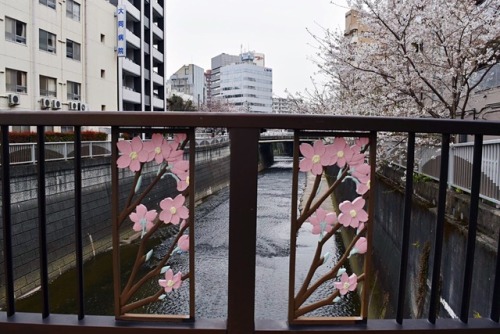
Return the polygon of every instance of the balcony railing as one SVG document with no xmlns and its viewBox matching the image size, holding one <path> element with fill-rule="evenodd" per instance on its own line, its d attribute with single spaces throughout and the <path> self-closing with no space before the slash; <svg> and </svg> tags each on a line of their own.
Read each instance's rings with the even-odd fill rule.
<svg viewBox="0 0 500 334">
<path fill-rule="evenodd" d="M 470 299 L 476 240 L 483 135 L 500 135 L 500 122 L 445 120 L 293 115 L 181 113 L 145 113 L 83 112 L 66 113 L 34 112 L 0 113 L 0 123 L 2 134 L 2 203 L 3 257 L 5 266 L 6 310 L 0 313 L 0 333 L 30 332 L 57 333 L 64 331 L 75 333 L 126 333 L 205 332 L 210 333 L 333 332 L 354 333 L 371 332 L 384 333 L 393 332 L 432 333 L 446 332 L 461 333 L 498 333 L 500 329 L 499 321 L 500 299 L 500 258 L 496 250 L 493 289 L 490 312 L 482 318 L 470 318 Z M 431 285 L 428 319 L 404 319 L 405 290 L 408 273 L 409 234 L 411 222 L 411 205 L 413 193 L 413 178 L 406 178 L 405 205 L 403 214 L 399 277 L 392 277 L 391 282 L 399 287 L 396 309 L 396 318 L 387 320 L 366 319 L 340 324 L 329 323 L 293 325 L 285 321 L 255 319 L 256 240 L 257 182 L 258 148 L 261 129 L 293 129 L 297 135 L 306 131 L 308 136 L 316 134 L 343 134 L 347 137 L 366 136 L 373 145 L 381 132 L 407 133 L 407 154 L 406 169 L 414 170 L 415 134 L 440 134 L 442 141 L 439 192 Z M 197 128 L 227 128 L 230 135 L 230 198 L 229 221 L 228 306 L 227 319 L 192 319 L 186 322 L 171 323 L 144 321 L 140 322 L 117 320 L 113 317 L 86 315 L 83 305 L 85 294 L 82 275 L 83 269 L 81 213 L 82 186 L 81 173 L 82 160 L 80 132 L 82 126 L 112 126 L 115 142 L 120 131 L 154 128 L 150 131 L 192 131 Z M 77 288 L 79 310 L 77 315 L 51 314 L 48 301 L 47 251 L 45 209 L 45 157 L 44 126 L 74 126 L 76 135 L 74 167 L 75 183 L 75 222 L 77 279 L 74 283 Z M 16 312 L 14 290 L 14 263 L 12 238 L 10 178 L 8 126 L 37 126 L 39 135 L 37 156 L 38 188 L 40 276 L 42 296 L 42 313 L 38 314 Z M 450 128 L 454 133 L 473 135 L 474 140 L 471 196 L 463 284 L 458 290 L 463 291 L 459 319 L 437 319 L 436 311 L 439 306 L 440 274 L 444 233 L 446 194 L 450 144 Z M 119 307 L 115 306 L 116 317 L 121 319 Z M 374 159 L 374 148 L 370 148 L 370 157 Z M 113 183 L 119 182 L 115 175 Z M 115 302 L 121 300 L 115 295 Z M 313 162 L 319 159 L 314 155 Z"/>
</svg>

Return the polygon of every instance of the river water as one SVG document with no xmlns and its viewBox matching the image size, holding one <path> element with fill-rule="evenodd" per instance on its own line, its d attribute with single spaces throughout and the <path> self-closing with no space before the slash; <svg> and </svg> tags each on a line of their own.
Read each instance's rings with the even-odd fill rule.
<svg viewBox="0 0 500 334">
<path fill-rule="evenodd" d="M 285 320 L 287 316 L 290 224 L 292 171 L 292 162 L 290 158 L 277 158 L 275 165 L 259 174 L 258 187 L 258 212 L 256 270 L 256 318 Z M 209 197 L 196 207 L 196 220 L 195 237 L 196 251 L 195 255 L 196 291 L 196 316 L 203 318 L 226 318 L 227 314 L 228 217 L 229 213 L 229 190 L 225 189 Z M 110 252 L 97 256 L 85 264 L 85 300 L 86 314 L 112 315 L 113 309 L 112 262 Z M 76 313 L 75 291 L 75 271 L 71 270 L 57 278 L 50 286 L 51 313 Z M 179 289 L 171 295 L 177 300 L 174 304 L 167 301 L 154 303 L 147 307 L 146 312 L 165 314 L 187 313 L 188 289 Z M 315 242 L 305 244 L 297 243 L 300 250 L 297 266 L 298 281 L 306 272 L 300 268 L 307 268 L 315 248 Z M 356 308 L 349 299 L 314 314 L 321 315 L 326 312 L 332 315 L 350 315 Z M 40 312 L 40 294 L 35 294 L 28 298 L 18 300 L 16 307 L 18 311 Z M 173 267 L 176 271 L 187 267 L 187 256 L 173 256 Z M 122 256 L 133 259 L 135 247 L 122 247 Z M 160 255 L 167 246 L 168 242 L 157 244 L 154 253 Z M 305 185 L 305 175 L 300 173 L 299 185 Z M 150 288 L 156 292 L 158 288 L 157 282 L 152 282 Z"/>
</svg>

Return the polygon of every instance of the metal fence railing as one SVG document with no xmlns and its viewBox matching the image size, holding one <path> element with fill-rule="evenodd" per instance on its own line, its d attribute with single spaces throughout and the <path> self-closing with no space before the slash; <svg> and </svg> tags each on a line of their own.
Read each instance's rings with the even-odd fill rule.
<svg viewBox="0 0 500 334">
<path fill-rule="evenodd" d="M 483 122 L 460 120 L 410 119 L 400 118 L 321 116 L 317 115 L 190 113 L 171 112 L 165 113 L 130 112 L 124 117 L 123 113 L 109 112 L 84 112 L 58 113 L 38 111 L 0 113 L 1 139 L 1 158 L 4 163 L 1 169 L 1 227 L 0 260 L 4 267 L 1 287 L 5 292 L 6 306 L 0 310 L 0 333 L 57 333 L 70 330 L 73 334 L 142 333 L 226 333 L 230 334 L 332 332 L 360 334 L 368 332 L 379 333 L 498 333 L 500 306 L 500 248 L 491 254 L 492 272 L 491 277 L 480 276 L 473 279 L 474 266 L 484 265 L 476 249 L 476 236 L 478 231 L 479 189 L 481 174 L 496 166 L 480 168 L 485 156 L 493 162 L 498 160 L 495 155 L 482 155 L 484 136 L 500 136 L 500 121 Z M 410 292 L 407 287 L 411 284 L 408 262 L 412 260 L 408 255 L 412 247 L 410 231 L 416 227 L 425 229 L 412 218 L 413 179 L 409 176 L 405 181 L 404 204 L 400 206 L 387 206 L 379 209 L 401 211 L 401 218 L 393 224 L 400 237 L 391 256 L 399 274 L 390 276 L 388 282 L 398 287 L 394 302 L 383 307 L 394 307 L 397 315 L 394 319 L 362 319 L 342 324 L 317 321 L 316 317 L 310 317 L 311 323 L 304 323 L 299 326 L 277 319 L 260 319 L 255 317 L 257 268 L 256 261 L 258 238 L 257 234 L 259 141 L 262 129 L 278 129 L 295 129 L 297 136 L 294 143 L 297 170 L 299 147 L 298 137 L 299 133 L 349 137 L 370 136 L 370 145 L 377 146 L 377 135 L 386 132 L 402 133 L 407 139 L 407 156 L 404 162 L 407 170 L 414 170 L 416 134 L 435 134 L 441 141 L 439 191 L 436 208 L 435 223 L 426 229 L 432 230 L 433 248 L 428 255 L 429 274 L 424 274 L 423 283 L 428 278 L 431 286 L 426 293 L 427 318 L 408 319 L 405 310 Z M 82 177 L 81 127 L 98 125 L 112 127 L 113 140 L 117 142 L 120 131 L 128 133 L 155 127 L 166 132 L 193 131 L 199 128 L 227 128 L 231 139 L 230 152 L 229 203 L 227 231 L 227 275 L 215 273 L 217 279 L 227 282 L 227 291 L 217 298 L 227 298 L 227 319 L 190 319 L 167 323 L 148 321 L 119 320 L 121 299 L 118 293 L 114 299 L 115 317 L 86 315 L 84 302 L 87 295 L 84 283 L 83 251 L 84 221 L 82 215 L 83 194 Z M 46 158 L 48 150 L 61 154 L 72 150 L 72 146 L 51 148 L 42 135 L 45 126 L 75 126 L 74 189 L 72 215 L 64 220 L 63 227 L 73 227 L 76 275 L 71 282 L 75 291 L 78 314 L 51 314 L 48 268 L 49 255 L 55 251 L 50 246 L 48 236 L 55 235 L 47 230 Z M 18 278 L 14 269 L 21 264 L 16 233 L 24 231 L 24 221 L 18 229 L 13 218 L 10 160 L 9 126 L 37 126 L 39 148 L 36 153 L 37 214 L 36 229 L 28 235 L 33 239 L 34 249 L 40 260 L 39 277 L 42 307 L 41 312 L 34 313 L 16 312 L 15 284 Z M 455 156 L 465 161 L 472 160 L 470 206 L 466 241 L 459 259 L 449 263 L 449 254 L 444 246 L 449 238 L 445 228 L 446 193 L 450 156 L 451 128 L 455 134 L 474 135 L 473 159 L 460 154 Z M 464 271 L 453 269 L 459 280 L 454 291 L 458 294 L 457 309 L 461 319 L 439 318 L 441 291 L 447 283 L 442 280 L 443 265 L 454 265 L 458 261 L 463 261 Z M 119 176 L 115 167 L 111 177 L 112 190 L 113 258 L 115 277 L 114 286 L 120 288 L 119 225 Z M 489 309 L 477 318 L 471 307 L 472 288 L 490 283 L 491 289 L 485 297 Z M 309 150 L 308 157 L 315 164 L 321 163 L 322 143 L 316 145 L 319 151 Z M 343 201 L 352 207 L 345 216 L 355 218 L 362 211 L 354 206 L 355 202 Z M 314 263 L 321 266 L 329 255 L 318 252 Z M 138 252 L 138 261 L 146 261 L 152 254 Z M 118 160 L 118 145 L 113 145 L 113 159 Z M 337 289 L 350 289 L 352 283 L 344 282 Z M 294 296 L 294 284 L 289 282 L 290 295 Z M 292 212 L 297 213 L 296 201 L 292 201 Z M 292 188 L 297 189 L 299 181 L 293 180 Z M 386 298 L 373 293 L 373 300 Z M 192 237 L 189 248 L 194 250 L 195 244 Z M 277 284 L 287 284 L 286 280 L 277 279 Z M 294 238 L 298 231 L 290 231 L 290 236 Z M 290 254 L 290 267 L 295 264 Z M 320 189 L 321 177 L 315 188 Z M 311 202 L 305 205 L 312 207 L 317 204 Z M 131 202 L 135 197 L 123 197 Z M 390 262 L 383 258 L 384 266 Z M 345 157 L 337 153 L 336 158 Z M 362 176 L 362 170 L 355 169 Z M 375 156 L 374 148 L 370 155 Z"/>
<path fill-rule="evenodd" d="M 9 145 L 10 162 L 12 165 L 17 164 L 35 164 L 37 161 L 37 143 L 13 143 Z M 45 144 L 46 157 L 46 161 L 66 160 L 74 158 L 74 146 L 73 142 L 50 142 Z M 107 141 L 90 141 L 86 142 L 82 142 L 82 158 L 91 158 L 111 155 L 111 142 Z"/>
<path fill-rule="evenodd" d="M 500 204 L 500 140 L 491 140 L 483 142 L 480 193 L 480 197 L 496 204 Z M 450 161 L 448 173 L 448 180 L 449 186 L 455 187 L 469 193 L 472 183 L 473 143 L 450 144 Z M 435 179 L 439 179 L 440 158 L 441 154 L 439 147 L 422 147 L 416 151 L 416 158 L 419 162 L 417 172 Z"/>
<path fill-rule="evenodd" d="M 10 161 L 10 165 L 23 164 L 34 164 L 38 161 L 36 160 L 37 148 L 37 143 L 12 143 L 9 145 Z M 68 160 L 74 158 L 74 146 L 73 142 L 50 142 L 45 144 L 46 161 Z M 111 141 L 88 141 L 86 142 L 82 142 L 82 158 L 91 158 L 107 156 L 111 156 Z M 214 137 L 208 136 L 201 136 L 196 138 L 196 143 L 197 147 L 208 146 L 226 142 L 229 140 L 228 135 L 219 135 Z"/>
</svg>

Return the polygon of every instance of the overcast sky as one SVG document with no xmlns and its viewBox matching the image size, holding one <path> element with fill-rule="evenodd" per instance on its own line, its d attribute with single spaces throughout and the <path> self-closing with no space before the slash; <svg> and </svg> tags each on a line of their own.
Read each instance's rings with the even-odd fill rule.
<svg viewBox="0 0 500 334">
<path fill-rule="evenodd" d="M 167 0 L 166 4 L 167 10 L 167 73 L 168 77 L 183 65 L 192 63 L 206 69 L 210 68 L 211 58 L 221 53 L 238 55 L 241 49 L 265 53 L 267 67 L 273 68 L 273 93 L 284 98 L 286 89 L 293 93 L 312 87 L 310 79 L 317 70 L 311 59 L 315 57 L 315 42 L 306 29 L 321 34 L 322 27 L 332 29 L 343 28 L 346 9 L 345 0 L 334 0 L 332 5 L 330 0 L 255 0 L 251 1 L 233 0 Z"/>
</svg>

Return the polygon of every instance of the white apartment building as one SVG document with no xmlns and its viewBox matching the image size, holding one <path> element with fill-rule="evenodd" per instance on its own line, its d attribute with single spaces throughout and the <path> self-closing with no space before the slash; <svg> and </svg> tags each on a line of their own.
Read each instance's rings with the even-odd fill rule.
<svg viewBox="0 0 500 334">
<path fill-rule="evenodd" d="M 165 111 L 166 87 L 165 82 L 166 56 L 165 49 L 166 8 L 163 0 L 110 0 L 117 8 L 117 16 L 115 29 L 124 29 L 124 34 L 118 33 L 118 45 L 117 49 L 119 69 L 118 79 L 119 95 L 119 110 L 132 111 Z M 125 9 L 126 15 L 120 16 L 121 9 Z"/>
<path fill-rule="evenodd" d="M 93 111 L 108 110 L 127 110 L 164 111 L 165 103 L 165 88 L 164 79 L 165 59 L 164 44 L 165 10 L 162 0 L 122 0 L 121 7 L 127 9 L 124 21 L 126 31 L 123 57 L 118 57 L 118 19 L 117 12 L 120 5 L 117 1 L 91 0 L 67 0 L 63 1 L 49 0 L 0 0 L 0 97 L 0 110 L 30 111 L 51 110 L 55 112 L 71 110 Z M 13 131 L 28 131 L 28 127 L 13 127 Z"/>
<path fill-rule="evenodd" d="M 198 109 L 206 102 L 206 83 L 204 69 L 193 64 L 183 66 L 170 77 L 167 90 L 169 90 L 167 96 L 170 97 L 175 94 L 175 95 L 183 97 L 184 101 L 187 98 L 192 101 L 194 107 Z"/>
<path fill-rule="evenodd" d="M 56 112 L 63 110 L 114 110 L 117 106 L 115 39 L 115 26 L 106 22 L 113 18 L 116 8 L 106 1 L 83 1 L 67 0 L 63 2 L 52 0 L 20 0 L 16 1 L 0 0 L 1 11 L 0 16 L 0 110 L 12 110 L 21 111 L 52 110 Z M 25 127 L 15 127 L 15 130 L 30 130 Z"/>
<path fill-rule="evenodd" d="M 212 98 L 218 99 L 224 102 L 232 105 L 245 112 L 272 113 L 272 69 L 261 65 L 265 64 L 264 54 L 258 54 L 257 60 L 254 52 L 247 52 L 237 56 L 231 56 L 224 54 L 218 56 L 212 59 L 212 64 L 221 65 L 217 68 L 212 68 Z M 217 70 L 218 74 L 214 74 L 214 70 Z M 239 58 L 236 62 L 234 61 L 237 57 Z M 230 60 L 231 63 L 227 64 Z"/>
<path fill-rule="evenodd" d="M 276 96 L 272 98 L 272 112 L 277 114 L 282 113 L 291 113 L 293 109 L 293 102 L 292 100 L 288 98 L 284 98 Z"/>
</svg>

